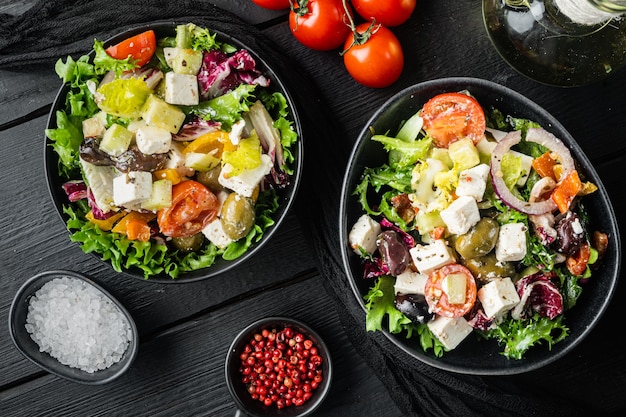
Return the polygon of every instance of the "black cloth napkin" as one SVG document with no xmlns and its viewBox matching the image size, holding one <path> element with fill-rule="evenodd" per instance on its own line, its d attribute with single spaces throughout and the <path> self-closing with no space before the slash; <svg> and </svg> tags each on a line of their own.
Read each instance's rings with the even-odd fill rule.
<svg viewBox="0 0 626 417">
<path fill-rule="evenodd" d="M 94 38 L 104 40 L 117 33 L 143 23 L 159 21 L 191 22 L 230 34 L 260 53 L 287 83 L 296 98 L 303 121 L 305 141 L 305 171 L 303 185 L 299 192 L 297 211 L 319 257 L 325 288 L 335 302 L 344 327 L 355 347 L 384 384 L 401 411 L 408 416 L 484 416 L 488 417 L 519 416 L 586 416 L 586 412 L 549 392 L 533 394 L 532 398 L 509 380 L 457 374 L 439 370 L 413 359 L 398 349 L 381 334 L 366 333 L 364 313 L 353 295 L 342 267 L 337 230 L 340 189 L 348 151 L 337 146 L 342 140 L 337 138 L 331 117 L 312 84 L 291 59 L 264 36 L 258 29 L 206 1 L 190 0 L 169 1 L 155 0 L 41 0 L 21 16 L 0 15 L 0 68 L 27 70 L 29 65 L 47 65 L 52 69 L 57 59 L 72 55 L 75 59 L 91 50 Z"/>
</svg>

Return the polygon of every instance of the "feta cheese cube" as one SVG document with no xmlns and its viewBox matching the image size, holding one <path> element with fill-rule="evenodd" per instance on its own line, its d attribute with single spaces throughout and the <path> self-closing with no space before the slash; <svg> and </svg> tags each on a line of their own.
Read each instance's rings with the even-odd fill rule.
<svg viewBox="0 0 626 417">
<path fill-rule="evenodd" d="M 167 130 L 154 126 L 144 125 L 146 126 L 141 126 L 136 130 L 135 137 L 136 143 L 140 151 L 145 154 L 158 154 L 167 153 L 170 149 L 172 138 L 171 133 Z"/>
<path fill-rule="evenodd" d="M 512 281 L 509 277 L 501 278 L 500 277 L 492 280 L 487 284 L 483 285 L 477 294 L 477 296 L 481 303 L 484 311 L 487 317 L 490 318 L 505 312 L 509 310 L 519 303 L 520 298 Z"/>
<path fill-rule="evenodd" d="M 497 260 L 502 262 L 507 261 L 520 261 L 525 257 L 527 249 L 526 244 L 526 234 L 527 228 L 524 223 L 511 223 L 500 226 L 495 252 Z"/>
<path fill-rule="evenodd" d="M 234 241 L 229 237 L 223 229 L 223 224 L 219 218 L 206 225 L 201 232 L 213 243 L 219 248 L 224 248 Z"/>
<path fill-rule="evenodd" d="M 113 196 L 115 205 L 123 207 L 131 207 L 150 197 L 152 192 L 152 175 L 150 172 L 138 171 L 132 171 L 113 178 Z"/>
<path fill-rule="evenodd" d="M 451 350 L 457 347 L 473 330 L 472 326 L 462 317 L 452 318 L 439 316 L 426 324 L 430 330 L 445 347 L 446 349 Z"/>
<path fill-rule="evenodd" d="M 351 247 L 357 255 L 360 255 L 361 253 L 359 248 L 363 248 L 366 252 L 371 254 L 377 249 L 376 240 L 381 231 L 381 227 L 379 223 L 366 214 L 363 214 L 356 222 L 349 233 L 349 242 Z"/>
<path fill-rule="evenodd" d="M 197 105 L 199 102 L 199 97 L 197 77 L 195 75 L 187 74 L 179 74 L 172 72 L 165 73 L 165 101 L 168 103 L 178 105 Z"/>
<path fill-rule="evenodd" d="M 245 197 L 251 197 L 256 187 L 271 170 L 272 166 L 271 158 L 265 154 L 261 154 L 261 164 L 257 167 L 253 169 L 245 170 L 238 175 L 234 176 L 230 176 L 229 174 L 233 169 L 232 165 L 228 163 L 224 164 L 217 181 L 223 186 Z"/>
<path fill-rule="evenodd" d="M 106 130 L 106 115 L 104 112 L 100 112 L 95 115 L 83 121 L 82 124 L 83 136 L 86 138 L 91 137 L 102 138 Z"/>
<path fill-rule="evenodd" d="M 165 168 L 175 169 L 185 166 L 185 155 L 183 152 L 184 146 L 179 142 L 173 141 L 168 152 L 168 157 L 165 163 Z"/>
<path fill-rule="evenodd" d="M 485 164 L 480 164 L 472 168 L 460 172 L 458 185 L 455 192 L 456 192 L 457 196 L 469 196 L 473 198 L 478 202 L 482 201 L 485 190 L 490 169 L 489 165 Z"/>
<path fill-rule="evenodd" d="M 433 271 L 456 261 L 451 250 L 443 239 L 435 239 L 432 243 L 425 245 L 421 245 L 419 244 L 408 250 L 411 256 L 414 264 L 420 273 L 428 275 Z"/>
<path fill-rule="evenodd" d="M 480 220 L 480 214 L 475 198 L 468 196 L 460 196 L 445 209 L 440 212 L 441 217 L 451 234 L 461 235 L 467 233 L 468 230 Z"/>
<path fill-rule="evenodd" d="M 415 272 L 408 267 L 404 272 L 396 276 L 396 280 L 394 285 L 394 289 L 396 294 L 402 293 L 403 294 L 424 294 L 425 285 L 427 280 L 428 280 L 428 276 L 424 274 Z"/>
</svg>

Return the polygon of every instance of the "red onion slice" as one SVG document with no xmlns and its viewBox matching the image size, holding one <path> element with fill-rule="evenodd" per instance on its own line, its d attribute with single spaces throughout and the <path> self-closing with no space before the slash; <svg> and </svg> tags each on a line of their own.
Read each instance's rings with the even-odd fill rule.
<svg viewBox="0 0 626 417">
<path fill-rule="evenodd" d="M 498 196 L 505 204 L 514 209 L 526 214 L 537 215 L 555 211 L 557 207 L 553 200 L 549 199 L 538 202 L 528 202 L 518 199 L 508 188 L 503 179 L 501 164 L 504 155 L 515 145 L 521 141 L 521 131 L 512 131 L 507 134 L 496 146 L 493 150 L 491 160 L 491 177 L 495 192 Z M 571 156 L 570 152 L 560 140 L 550 133 L 541 128 L 532 128 L 527 130 L 526 140 L 532 142 L 540 144 L 556 154 L 563 168 L 562 179 L 575 169 L 574 161 Z"/>
</svg>

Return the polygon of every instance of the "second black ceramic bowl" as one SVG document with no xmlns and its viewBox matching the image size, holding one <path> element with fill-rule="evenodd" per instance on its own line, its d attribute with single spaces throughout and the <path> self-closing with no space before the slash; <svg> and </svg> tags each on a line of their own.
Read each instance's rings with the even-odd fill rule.
<svg viewBox="0 0 626 417">
<path fill-rule="evenodd" d="M 311 415 L 321 404 L 329 392 L 333 373 L 332 359 L 327 346 L 317 332 L 308 325 L 298 320 L 285 317 L 267 317 L 251 324 L 241 331 L 234 339 L 227 354 L 225 364 L 225 377 L 229 391 L 237 406 L 237 415 L 255 417 L 303 417 Z M 255 334 L 260 334 L 264 329 L 280 331 L 289 326 L 296 332 L 303 334 L 305 338 L 312 341 L 322 359 L 322 372 L 323 380 L 313 392 L 313 396 L 302 405 L 296 406 L 292 405 L 279 409 L 274 405 L 266 406 L 258 400 L 253 399 L 248 391 L 247 385 L 242 382 L 242 374 L 240 370 L 240 355 Z"/>
<path fill-rule="evenodd" d="M 374 282 L 363 278 L 363 265 L 348 244 L 348 235 L 352 226 L 362 213 L 361 207 L 353 193 L 366 167 L 377 167 L 387 162 L 387 153 L 379 142 L 371 140 L 372 135 L 397 131 L 400 124 L 414 114 L 431 98 L 440 93 L 468 90 L 486 110 L 493 106 L 504 114 L 534 121 L 562 140 L 571 152 L 585 178 L 598 186 L 599 190 L 583 199 L 591 220 L 589 230 L 600 230 L 609 236 L 609 244 L 599 269 L 594 272 L 593 279 L 584 287 L 582 295 L 574 308 L 566 312 L 566 322 L 570 329 L 570 335 L 563 341 L 553 345 L 551 350 L 544 345 L 531 348 L 521 360 L 508 359 L 500 354 L 501 348 L 494 340 L 479 340 L 469 337 L 455 349 L 438 358 L 430 352 L 424 352 L 416 338 L 407 339 L 404 334 L 392 334 L 385 330 L 384 334 L 392 341 L 396 348 L 404 351 L 414 358 L 441 369 L 468 374 L 501 375 L 521 373 L 537 369 L 562 357 L 587 336 L 603 314 L 610 301 L 618 280 L 621 260 L 620 239 L 614 211 L 605 189 L 593 166 L 569 132 L 551 115 L 535 103 L 517 92 L 498 84 L 486 80 L 471 78 L 448 78 L 424 82 L 404 89 L 387 101 L 370 119 L 362 130 L 351 155 L 342 186 L 339 232 L 342 245 L 341 252 L 345 270 L 355 296 L 365 312 L 364 296 Z"/>
</svg>

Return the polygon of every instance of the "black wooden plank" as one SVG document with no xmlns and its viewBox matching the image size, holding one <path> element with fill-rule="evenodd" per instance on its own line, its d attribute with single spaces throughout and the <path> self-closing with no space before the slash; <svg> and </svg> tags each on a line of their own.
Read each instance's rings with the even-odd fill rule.
<svg viewBox="0 0 626 417">
<path fill-rule="evenodd" d="M 138 357 L 129 372 L 116 381 L 102 387 L 81 386 L 48 375 L 0 393 L 0 414 L 4 416 L 28 415 L 32 417 L 56 415 L 84 417 L 86 408 L 89 415 L 186 416 L 193 415 L 232 416 L 236 410 L 226 388 L 223 369 L 227 349 L 237 333 L 250 323 L 264 316 L 284 315 L 296 318 L 308 323 L 318 330 L 329 346 L 336 372 L 332 382 L 330 395 L 315 415 L 320 416 L 342 415 L 357 416 L 400 416 L 399 412 L 379 383 L 351 346 L 342 330 L 336 310 L 322 287 L 319 275 L 306 280 L 244 299 L 217 311 L 197 317 L 193 320 L 161 333 L 141 344 Z"/>
</svg>

